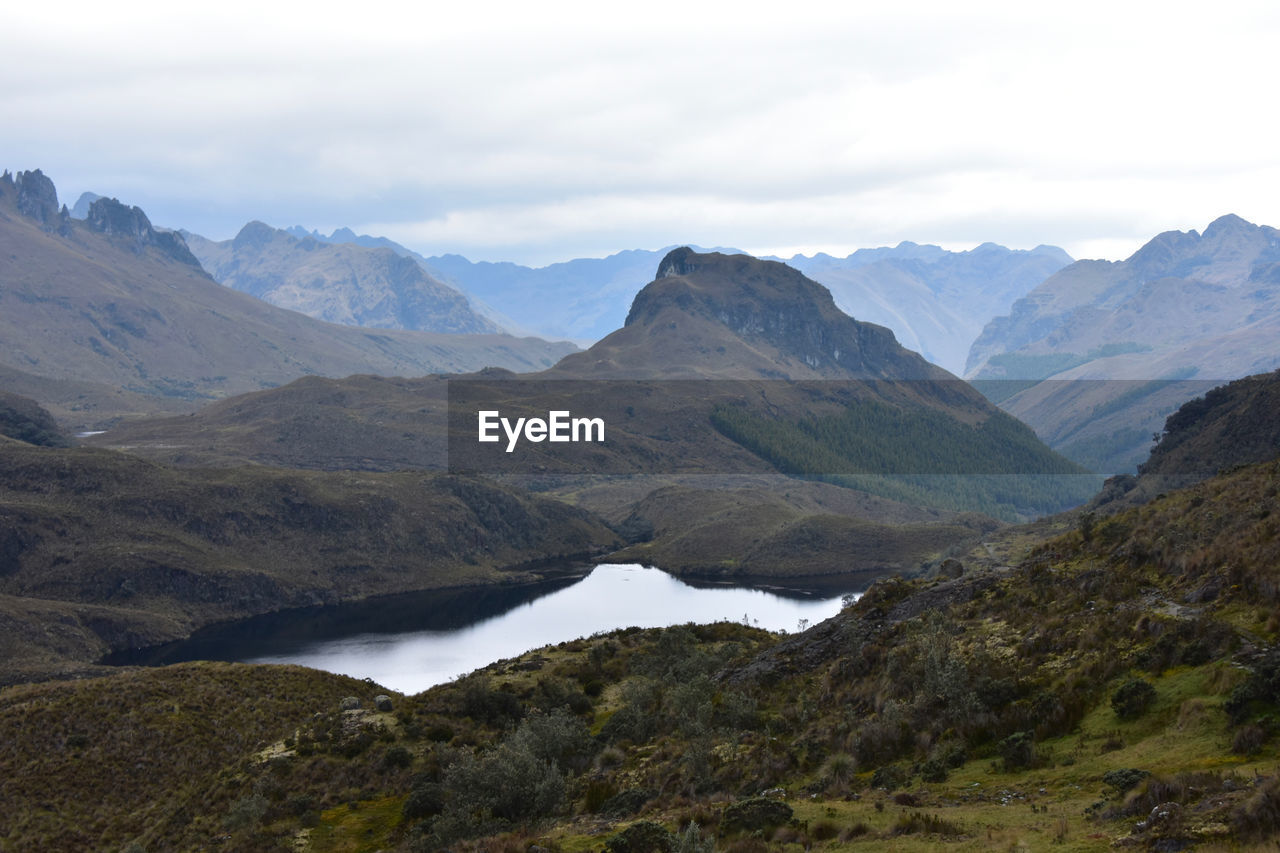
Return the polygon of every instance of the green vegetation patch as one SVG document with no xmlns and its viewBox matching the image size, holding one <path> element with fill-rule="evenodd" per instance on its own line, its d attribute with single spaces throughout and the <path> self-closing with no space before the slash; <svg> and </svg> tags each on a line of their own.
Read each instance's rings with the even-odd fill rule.
<svg viewBox="0 0 1280 853">
<path fill-rule="evenodd" d="M 943 412 L 904 409 L 874 400 L 860 400 L 836 414 L 795 419 L 764 416 L 741 406 L 719 405 L 712 410 L 711 422 L 718 431 L 762 458 L 787 475 L 809 477 L 907 502 L 961 511 L 977 511 L 1006 519 L 1043 514 L 1081 503 L 1094 493 L 1100 481 L 1081 467 L 1045 447 L 1028 427 L 1003 412 L 995 412 L 976 425 L 966 424 Z"/>
</svg>

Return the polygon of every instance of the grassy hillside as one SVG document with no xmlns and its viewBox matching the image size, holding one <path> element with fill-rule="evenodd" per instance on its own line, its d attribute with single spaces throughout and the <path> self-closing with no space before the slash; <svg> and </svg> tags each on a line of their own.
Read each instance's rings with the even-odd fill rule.
<svg viewBox="0 0 1280 853">
<path fill-rule="evenodd" d="M 1011 520 L 1053 512 L 1083 502 L 1097 489 L 1097 480 L 1073 462 L 1047 450 L 1028 427 L 996 410 L 977 423 L 967 423 L 945 410 L 911 408 L 861 398 L 833 414 L 810 415 L 806 417 L 767 416 L 742 406 L 717 406 L 710 415 L 714 428 L 790 475 L 809 476 L 902 501 L 958 511 L 977 511 Z"/>
<path fill-rule="evenodd" d="M 68 684 L 25 686 L 0 692 L 0 730 L 8 730 L 6 766 L 31 771 L 9 775 L 0 838 L 13 849 L 136 839 L 143 849 L 199 849 L 217 838 L 239 850 L 525 850 L 532 844 L 559 851 L 667 849 L 741 851 L 1054 849 L 1261 849 L 1280 827 L 1280 777 L 1275 775 L 1273 719 L 1279 712 L 1280 544 L 1274 507 L 1280 464 L 1255 465 L 1022 547 L 1010 566 L 984 558 L 1027 534 L 1011 527 L 967 557 L 960 577 L 882 582 L 834 619 L 783 638 L 735 624 L 617 632 L 540 649 L 414 697 L 394 697 L 392 713 L 369 710 L 374 686 L 268 667 L 190 665 Z M 149 767 L 117 792 L 104 792 L 101 776 L 130 761 Z M 363 709 L 343 712 L 336 701 L 346 691 L 364 700 Z M 158 752 L 129 732 L 153 731 Z"/>
<path fill-rule="evenodd" d="M 342 474 L 251 468 L 177 470 L 106 450 L 38 448 L 11 442 L 0 447 L 0 614 L 8 626 L 3 678 L 29 677 L 50 668 L 81 668 L 108 650 L 177 638 L 201 625 L 285 608 L 357 599 L 379 594 L 527 578 L 527 574 L 503 570 L 530 561 L 590 553 L 615 546 L 616 536 L 589 514 L 555 501 L 533 498 L 490 482 L 436 474 Z M 60 625 L 57 631 L 40 628 L 47 617 Z"/>
<path fill-rule="evenodd" d="M 674 574 L 707 577 L 789 577 L 862 573 L 869 581 L 893 572 L 915 572 L 921 565 L 999 526 L 991 518 L 980 515 L 927 511 L 872 498 L 860 506 L 806 506 L 803 483 L 788 486 L 709 489 L 675 485 L 656 489 L 637 503 L 618 529 L 647 531 L 647 540 L 616 554 L 612 559 L 637 561 L 658 566 Z"/>
</svg>

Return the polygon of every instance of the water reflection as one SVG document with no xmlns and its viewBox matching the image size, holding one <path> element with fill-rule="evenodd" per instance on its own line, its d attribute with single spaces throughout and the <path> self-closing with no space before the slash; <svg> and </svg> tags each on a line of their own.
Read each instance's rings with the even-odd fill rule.
<svg viewBox="0 0 1280 853">
<path fill-rule="evenodd" d="M 745 621 L 773 631 L 792 631 L 834 615 L 841 607 L 841 590 L 828 589 L 816 595 L 725 586 L 691 586 L 655 568 L 607 564 L 596 567 L 586 578 L 561 580 L 524 589 L 468 590 L 434 594 L 435 602 L 425 602 L 421 596 L 382 601 L 374 605 L 317 608 L 314 613 L 255 620 L 201 634 L 170 648 L 164 657 L 116 659 L 112 663 L 160 663 L 205 658 L 267 663 L 292 663 L 373 680 L 398 691 L 414 693 L 530 649 L 628 626 L 655 627 L 695 622 Z"/>
</svg>

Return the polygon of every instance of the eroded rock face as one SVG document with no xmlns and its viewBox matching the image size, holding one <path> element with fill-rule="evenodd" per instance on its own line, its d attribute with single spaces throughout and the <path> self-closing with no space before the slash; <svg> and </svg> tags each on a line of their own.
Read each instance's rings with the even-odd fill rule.
<svg viewBox="0 0 1280 853">
<path fill-rule="evenodd" d="M 51 180 L 38 169 L 18 173 L 13 183 L 17 192 L 17 207 L 21 213 L 39 221 L 48 229 L 53 230 L 61 227 L 63 218 L 60 213 L 55 186 Z"/>
<path fill-rule="evenodd" d="M 136 252 L 152 246 L 176 261 L 200 268 L 199 262 L 192 254 L 181 236 L 173 232 L 155 230 L 144 212 L 137 206 L 128 207 L 114 198 L 99 198 L 90 205 L 85 224 L 92 230 L 132 242 Z"/>
<path fill-rule="evenodd" d="M 837 308 L 829 291 L 786 264 L 739 255 L 697 253 L 686 247 L 673 250 L 659 264 L 655 280 L 636 295 L 625 326 L 654 326 L 663 323 L 667 310 L 674 309 L 719 323 L 744 340 L 763 340 L 816 371 L 844 371 L 887 378 L 943 378 L 945 374 L 899 346 L 890 329 L 852 319 Z"/>
<path fill-rule="evenodd" d="M 52 221 L 57 216 L 58 208 L 56 189 L 52 181 L 38 169 L 18 173 L 15 183 L 18 193 L 18 209 L 24 214 L 45 223 Z"/>
</svg>

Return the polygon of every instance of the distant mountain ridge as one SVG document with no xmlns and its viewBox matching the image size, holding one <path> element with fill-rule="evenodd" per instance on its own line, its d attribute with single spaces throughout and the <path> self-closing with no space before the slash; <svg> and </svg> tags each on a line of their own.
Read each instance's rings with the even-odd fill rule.
<svg viewBox="0 0 1280 853">
<path fill-rule="evenodd" d="M 419 263 L 386 247 L 372 248 L 346 242 L 321 242 L 255 221 L 245 225 L 233 240 L 217 242 L 183 231 L 183 235 L 206 270 L 221 283 L 274 304 L 328 322 L 355 326 L 462 334 L 501 333 L 500 326 L 474 312 L 464 295 L 429 275 Z"/>
<path fill-rule="evenodd" d="M 1017 300 L 1073 260 L 1067 253 L 1056 247 L 1042 245 L 1030 250 L 1012 250 L 989 242 L 967 251 L 948 251 L 936 246 L 904 242 L 893 248 L 861 249 L 842 259 L 820 254 L 811 258 L 798 254 L 785 262 L 829 288 L 838 306 L 853 317 L 892 328 L 900 343 L 959 376 L 971 345 L 991 318 L 1007 312 Z"/>
<path fill-rule="evenodd" d="M 1145 457 L 1151 436 L 1178 405 L 1220 382 L 1280 367 L 1280 231 L 1228 214 L 1213 221 L 1203 233 L 1171 231 L 1156 236 L 1124 262 L 1081 261 L 1063 269 L 1015 303 L 1009 314 L 992 320 L 970 350 L 967 378 L 1018 380 L 1029 387 L 1000 404 L 1031 425 L 1051 445 L 1104 474 L 1131 470 Z"/>
<path fill-rule="evenodd" d="M 1042 445 L 1030 432 L 956 377 L 898 344 L 890 329 L 853 319 L 839 310 L 827 289 L 781 262 L 679 248 L 658 263 L 656 277 L 636 295 L 625 325 L 583 352 L 568 355 L 548 370 L 518 376 L 497 370 L 437 380 L 314 379 L 216 404 L 189 418 L 136 424 L 91 440 L 100 446 L 129 448 L 165 460 L 205 465 L 220 459 L 312 468 L 347 467 L 377 470 L 432 468 L 552 477 L 608 474 L 815 475 L 865 472 L 861 453 L 889 462 L 891 475 L 987 473 L 1078 476 L 1083 472 Z M 497 453 L 498 470 L 475 439 L 476 414 L 465 406 L 476 402 L 514 416 L 560 409 L 602 417 L 610 426 L 608 441 L 584 451 L 542 443 L 519 458 Z M 1024 491 L 993 480 L 968 488 L 917 479 L 908 483 L 860 482 L 860 486 L 890 489 L 893 500 L 1019 516 L 1062 506 L 1063 492 Z M 844 454 L 815 447 L 814 430 L 840 429 L 850 411 L 869 429 Z M 924 431 L 903 430 L 900 423 L 917 415 L 930 426 Z M 479 397 L 461 397 L 454 393 L 464 386 Z"/>
<path fill-rule="evenodd" d="M 377 332 L 323 323 L 219 285 L 203 271 L 179 234 L 154 228 L 141 210 L 104 197 L 93 202 L 84 221 L 74 220 L 59 202 L 52 181 L 37 170 L 0 177 L 0 355 L 0 373 L 21 381 L 23 392 L 81 429 L 137 412 L 131 401 L 144 398 L 172 411 L 188 411 L 195 403 L 284 383 L 309 374 L 340 376 L 361 373 L 410 375 L 471 370 L 493 365 L 522 370 L 544 368 L 575 347 L 498 335 L 445 335 L 387 330 Z M 102 408 L 87 409 L 86 393 Z"/>
<path fill-rule="evenodd" d="M 970 346 L 988 320 L 1009 310 L 1013 302 L 1073 260 L 1062 249 L 1043 245 L 1031 250 L 1010 250 L 989 242 L 965 252 L 948 251 L 937 246 L 903 242 L 894 247 L 860 249 L 843 259 L 826 255 L 761 258 L 787 263 L 830 289 L 838 307 L 853 317 L 888 327 L 903 344 L 954 373 L 961 373 Z M 656 250 L 630 249 L 601 258 L 582 258 L 535 268 L 508 262 L 473 262 L 457 253 L 425 257 L 386 238 L 357 235 L 349 228 L 338 229 L 327 236 L 295 226 L 288 233 L 324 242 L 386 248 L 416 260 L 442 280 L 457 286 L 477 303 L 477 309 L 509 328 L 553 338 L 566 338 L 587 344 L 599 340 L 622 325 L 632 298 L 649 281 L 653 269 L 675 245 Z M 737 254 L 739 250 L 692 248 L 698 250 Z"/>
<path fill-rule="evenodd" d="M 706 377 L 788 379 L 951 379 L 950 374 L 899 345 L 890 329 L 853 318 L 839 310 L 828 290 L 790 266 L 745 255 L 701 252 L 683 246 L 667 253 L 657 267 L 656 276 L 635 296 L 622 327 L 586 350 L 560 361 L 549 373 L 611 377 Z"/>
</svg>

